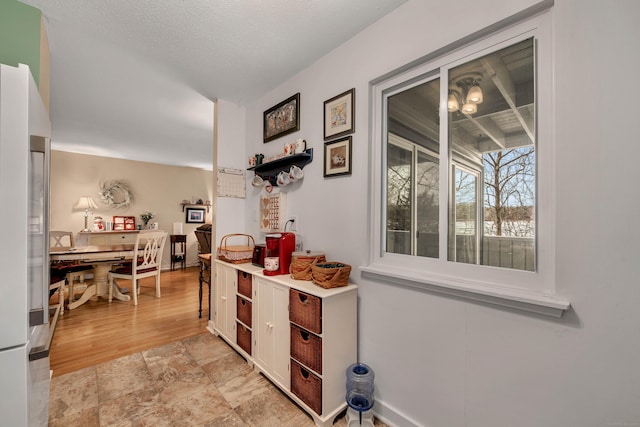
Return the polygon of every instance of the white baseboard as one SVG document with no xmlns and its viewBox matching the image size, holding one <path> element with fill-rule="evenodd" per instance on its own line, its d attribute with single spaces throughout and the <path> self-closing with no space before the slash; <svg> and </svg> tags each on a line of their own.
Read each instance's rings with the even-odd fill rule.
<svg viewBox="0 0 640 427">
<path fill-rule="evenodd" d="M 380 420 L 390 427 L 428 427 L 423 424 L 418 423 L 399 411 L 395 408 L 376 399 L 373 410 L 375 418 Z"/>
</svg>

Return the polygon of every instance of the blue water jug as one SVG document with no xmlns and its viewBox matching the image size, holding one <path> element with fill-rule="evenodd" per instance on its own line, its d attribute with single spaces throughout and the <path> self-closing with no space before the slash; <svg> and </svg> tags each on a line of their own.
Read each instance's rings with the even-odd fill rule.
<svg viewBox="0 0 640 427">
<path fill-rule="evenodd" d="M 367 411 L 373 407 L 374 401 L 374 372 L 368 365 L 361 363 L 353 363 L 346 371 L 347 376 L 346 385 L 346 401 L 350 408 L 356 411 L 361 412 Z"/>
</svg>

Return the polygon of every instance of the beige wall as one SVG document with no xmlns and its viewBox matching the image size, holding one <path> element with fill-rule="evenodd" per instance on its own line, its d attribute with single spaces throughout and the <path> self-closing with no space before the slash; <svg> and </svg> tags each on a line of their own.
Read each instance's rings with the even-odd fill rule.
<svg viewBox="0 0 640 427">
<path fill-rule="evenodd" d="M 144 211 L 152 211 L 155 216 L 152 222 L 158 222 L 160 229 L 172 233 L 174 222 L 183 222 L 183 233 L 187 235 L 187 265 L 197 265 L 197 243 L 194 231 L 199 224 L 186 224 L 180 201 L 195 196 L 204 200 L 213 200 L 213 175 L 212 171 L 186 167 L 169 166 L 150 163 L 71 153 L 53 150 L 51 157 L 51 230 L 63 230 L 80 231 L 84 225 L 84 213 L 72 211 L 73 206 L 81 196 L 92 196 L 100 208 L 94 213 L 103 217 L 104 221 L 110 220 L 113 215 L 135 216 L 137 224 L 140 220 L 140 214 Z M 123 209 L 108 208 L 101 200 L 99 194 L 101 181 L 116 180 L 127 180 L 133 188 L 135 200 L 130 207 Z M 168 244 L 164 253 L 163 269 L 169 267 L 169 257 L 170 249 Z M 94 215 L 89 213 L 89 228 L 93 223 Z M 206 222 L 210 223 L 212 219 L 212 212 L 208 212 Z"/>
</svg>

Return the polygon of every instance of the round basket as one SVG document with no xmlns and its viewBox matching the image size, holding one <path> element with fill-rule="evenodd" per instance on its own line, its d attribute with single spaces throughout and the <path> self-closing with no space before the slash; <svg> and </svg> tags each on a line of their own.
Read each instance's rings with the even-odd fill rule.
<svg viewBox="0 0 640 427">
<path fill-rule="evenodd" d="M 328 262 L 326 263 L 318 263 L 311 266 L 312 276 L 313 283 L 324 288 L 333 288 L 347 285 L 351 269 L 351 266 L 340 262 Z"/>
<path fill-rule="evenodd" d="M 297 256 L 294 252 L 289 270 L 293 279 L 310 281 L 312 278 L 311 266 L 318 263 L 322 263 L 326 261 L 324 254 L 318 253 L 319 254 L 304 253 Z"/>
</svg>

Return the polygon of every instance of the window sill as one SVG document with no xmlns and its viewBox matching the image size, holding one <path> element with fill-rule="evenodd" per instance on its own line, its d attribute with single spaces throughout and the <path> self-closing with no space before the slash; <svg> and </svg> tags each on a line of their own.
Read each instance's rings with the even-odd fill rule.
<svg viewBox="0 0 640 427">
<path fill-rule="evenodd" d="M 409 270 L 377 265 L 360 266 L 363 278 L 394 284 L 411 288 L 416 288 L 469 300 L 481 302 L 544 315 L 559 318 L 570 308 L 570 302 L 547 294 L 529 292 L 525 290 L 509 289 L 468 282 L 450 278 L 440 277 L 427 281 L 423 274 L 419 275 Z"/>
</svg>

